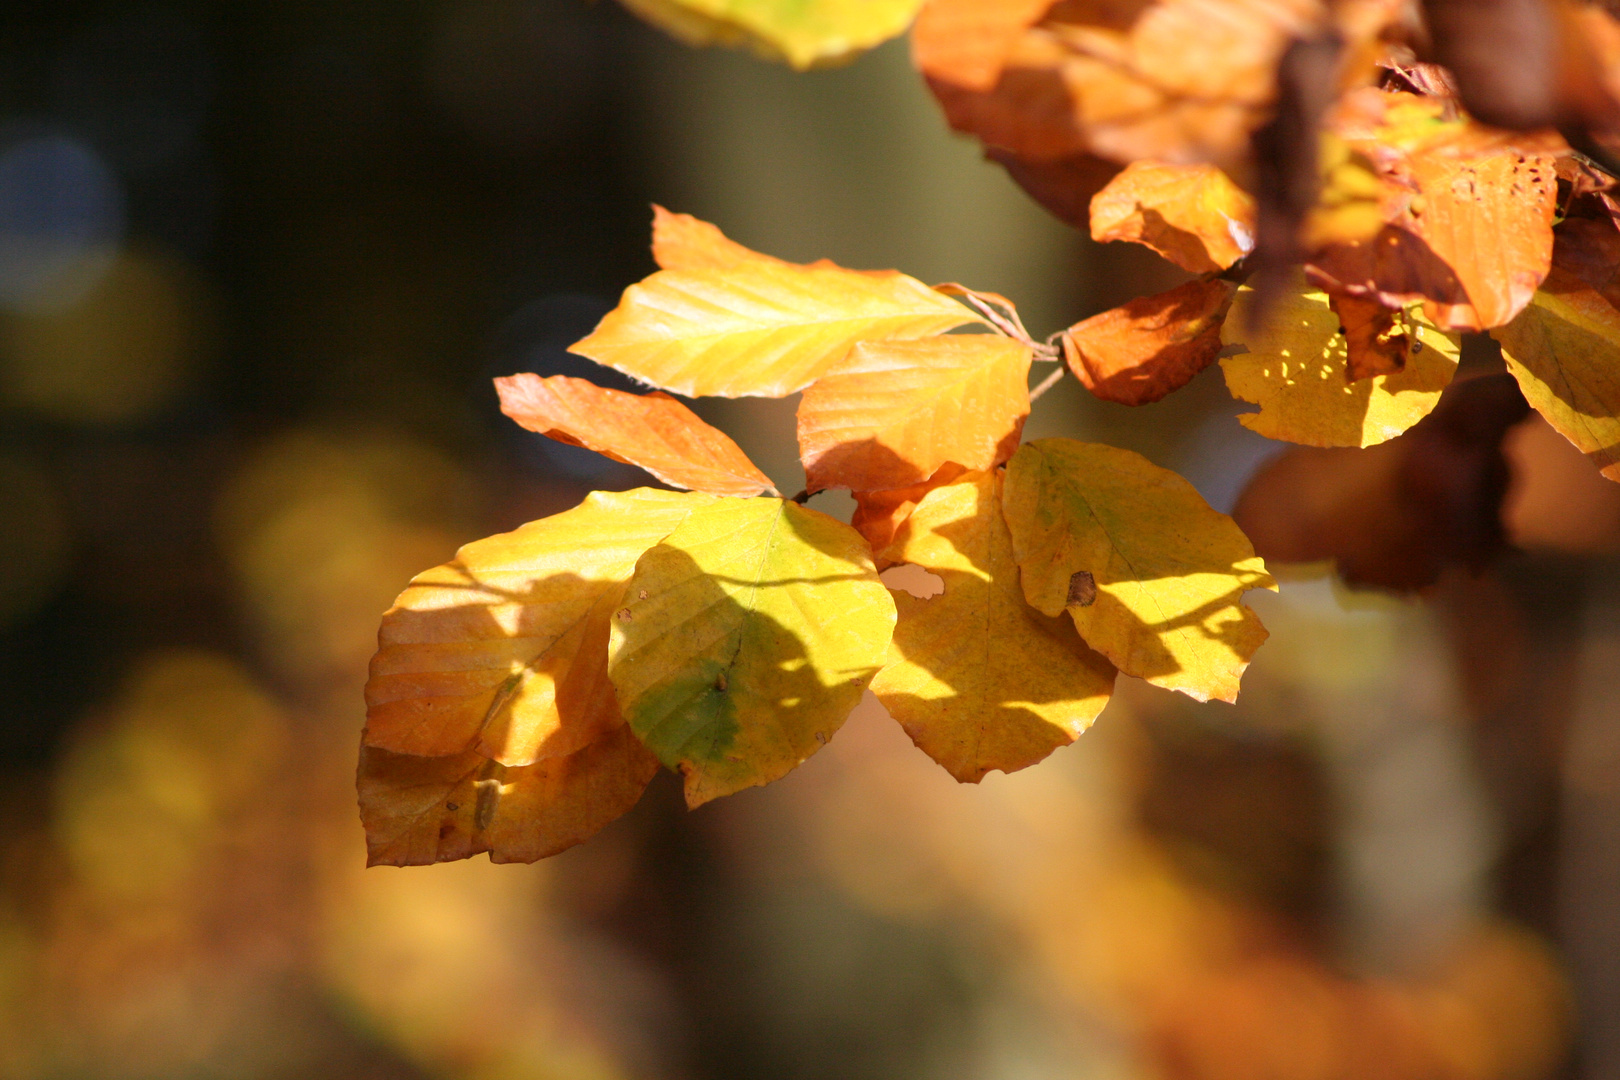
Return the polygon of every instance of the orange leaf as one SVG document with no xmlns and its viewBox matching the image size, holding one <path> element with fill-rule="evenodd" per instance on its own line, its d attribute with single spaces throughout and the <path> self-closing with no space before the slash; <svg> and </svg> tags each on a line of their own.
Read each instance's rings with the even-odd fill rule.
<svg viewBox="0 0 1620 1080">
<path fill-rule="evenodd" d="M 1237 287 L 1219 279 L 1191 281 L 1167 292 L 1135 300 L 1081 322 L 1064 332 L 1061 339 L 1068 366 L 1085 387 L 1100 399 L 1137 406 L 1158 400 L 1185 384 L 1216 359 L 1222 347 L 1221 328 Z"/>
<path fill-rule="evenodd" d="M 1445 121 L 1441 102 L 1412 95 L 1366 91 L 1347 99 L 1333 122 L 1350 146 L 1374 162 L 1386 187 L 1388 225 L 1369 241 L 1332 245 L 1311 260 L 1312 277 L 1332 292 L 1374 299 L 1390 308 L 1425 299 L 1427 316 L 1443 330 L 1478 330 L 1506 324 L 1527 305 L 1550 267 L 1557 188 L 1553 152 L 1561 143 L 1556 136 L 1511 136 L 1468 121 Z"/>
<path fill-rule="evenodd" d="M 995 87 L 1006 58 L 1026 30 L 1040 20 L 1055 0 L 930 0 L 921 11 L 911 33 L 914 64 L 930 76 L 970 90 L 985 92 Z"/>
<path fill-rule="evenodd" d="M 955 480 L 967 471 L 964 467 L 949 462 L 922 483 L 899 488 L 854 493 L 856 507 L 851 518 L 851 524 L 871 544 L 878 569 L 892 564 L 882 556 L 899 528 L 909 517 L 920 501 L 931 491 Z"/>
<path fill-rule="evenodd" d="M 634 807 L 658 767 L 658 761 L 623 724 L 575 753 L 528 766 L 506 767 L 472 752 L 442 757 L 416 757 L 362 746 L 358 782 L 360 813 L 367 835 L 368 865 L 417 865 L 461 859 L 488 851 L 492 862 L 531 862 L 553 855 L 584 840 Z"/>
<path fill-rule="evenodd" d="M 1373 301 L 1332 294 L 1329 298 L 1331 308 L 1339 318 L 1347 347 L 1347 379 L 1351 381 L 1396 373 L 1404 369 L 1410 344 L 1403 327 L 1396 324 L 1400 309 L 1391 309 Z"/>
<path fill-rule="evenodd" d="M 1222 171 L 1211 165 L 1169 165 L 1141 160 L 1130 165 L 1092 198 L 1090 212 L 1090 232 L 1094 241 L 1132 241 L 1146 245 L 1189 272 L 1202 274 L 1226 269 L 1253 249 L 1256 211 L 1254 199 L 1237 187 Z"/>
<path fill-rule="evenodd" d="M 640 467 L 671 486 L 719 495 L 749 497 L 777 490 L 726 434 L 707 424 L 676 399 L 657 391 L 644 396 L 603 388 L 588 381 L 560 375 L 544 378 L 528 373 L 494 379 L 504 413 L 527 429 L 568 444 L 586 447 L 612 459 Z"/>
<path fill-rule="evenodd" d="M 1029 410 L 1028 385 L 1031 349 L 1015 340 L 995 335 L 952 335 L 907 342 L 864 342 L 857 345 L 843 364 L 805 390 L 798 412 L 798 436 L 810 491 L 840 486 L 862 491 L 906 486 L 924 481 L 948 461 L 972 469 L 987 469 L 1012 454 Z"/>
<path fill-rule="evenodd" d="M 661 269 L 694 271 L 723 269 L 741 262 L 755 261 L 782 262 L 770 256 L 755 252 L 727 238 L 717 226 L 687 214 L 673 213 L 654 203 L 652 251 L 655 261 Z"/>
<path fill-rule="evenodd" d="M 859 341 L 921 338 L 981 319 L 959 303 L 896 271 L 855 272 L 823 261 L 803 266 L 761 255 L 728 241 L 710 225 L 669 215 L 659 221 L 663 234 L 659 257 L 675 265 L 627 288 L 619 305 L 589 335 L 569 349 L 649 384 L 689 396 L 784 396 L 802 389 L 837 362 Z"/>
</svg>

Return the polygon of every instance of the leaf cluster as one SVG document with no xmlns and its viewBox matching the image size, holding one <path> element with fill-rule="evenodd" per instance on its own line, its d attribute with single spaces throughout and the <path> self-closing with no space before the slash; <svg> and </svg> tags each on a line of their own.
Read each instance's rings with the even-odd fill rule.
<svg viewBox="0 0 1620 1080">
<path fill-rule="evenodd" d="M 505 413 L 530 430 L 640 466 L 673 489 L 594 494 L 577 508 L 462 548 L 454 562 L 419 575 L 384 618 L 370 682 L 359 788 L 372 862 L 421 863 L 487 852 L 496 860 L 534 860 L 580 841 L 632 806 L 660 765 L 682 773 L 690 806 L 781 777 L 826 743 L 869 688 L 924 751 L 963 782 L 1028 766 L 1077 737 L 1106 705 L 1118 671 L 1199 699 L 1235 700 L 1243 671 L 1267 634 L 1241 596 L 1275 584 L 1239 524 L 1210 508 L 1183 479 L 1125 450 L 1061 439 L 1020 442 L 1031 402 L 1067 369 L 1097 397 L 1133 406 L 1164 398 L 1218 359 L 1248 428 L 1329 457 L 1287 459 L 1246 495 L 1239 517 L 1267 523 L 1265 549 L 1290 558 L 1343 553 L 1350 536 L 1366 541 L 1345 572 L 1386 586 L 1419 587 L 1437 574 L 1462 473 L 1488 506 L 1457 546 L 1474 563 L 1500 548 L 1501 435 L 1530 404 L 1612 478 L 1620 478 L 1620 186 L 1602 160 L 1620 141 L 1620 21 L 1606 6 L 1567 0 L 1482 4 L 1472 20 L 1447 0 L 928 0 L 913 31 L 913 58 L 955 128 L 974 134 L 1034 197 L 1099 240 L 1144 244 L 1186 271 L 1189 280 L 1034 341 L 1005 297 L 896 273 L 787 262 L 739 246 L 708 223 L 656 208 L 652 249 L 660 270 L 634 286 L 575 351 L 657 389 L 630 395 L 571 378 L 516 375 L 497 381 Z M 899 33 L 917 2 L 633 0 L 630 6 L 691 40 L 739 42 L 808 67 Z M 807 491 L 787 500 L 731 440 L 672 397 L 795 395 Z M 1505 12 L 1533 8 L 1544 51 L 1512 101 L 1479 76 L 1485 61 L 1521 63 Z M 1509 377 L 1452 386 L 1463 332 L 1489 332 L 1502 346 Z M 1293 497 L 1299 476 L 1342 469 L 1346 511 L 1325 516 Z M 926 598 L 886 587 L 878 573 L 901 563 L 932 573 L 943 591 Z M 833 487 L 854 494 L 850 526 L 802 504 Z M 1317 514 L 1318 536 L 1275 528 L 1278 497 L 1295 523 Z M 1368 526 L 1383 505 L 1402 525 Z M 1447 476 L 1412 464 L 1460 462 Z M 1028 389 L 1036 364 L 1053 373 Z"/>
</svg>

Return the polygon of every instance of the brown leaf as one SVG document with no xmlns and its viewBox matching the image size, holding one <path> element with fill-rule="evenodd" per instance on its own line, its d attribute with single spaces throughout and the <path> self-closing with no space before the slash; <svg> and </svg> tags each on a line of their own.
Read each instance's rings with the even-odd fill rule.
<svg viewBox="0 0 1620 1080">
<path fill-rule="evenodd" d="M 1620 232 L 1612 218 L 1571 218 L 1560 223 L 1555 230 L 1553 265 L 1578 277 L 1616 307 L 1620 309 Z"/>
<path fill-rule="evenodd" d="M 1460 564 L 1477 570 L 1506 548 L 1501 509 L 1510 476 L 1501 449 L 1504 434 L 1528 414 L 1528 407 L 1509 376 L 1499 375 L 1459 381 L 1445 392 L 1436 410 L 1402 436 L 1366 449 L 1294 447 L 1261 469 L 1240 498 L 1233 515 L 1267 563 L 1336 560 L 1340 574 L 1350 583 L 1407 591 L 1435 583 L 1445 565 Z"/>
<path fill-rule="evenodd" d="M 1083 153 L 1049 162 L 1026 161 L 1001 148 L 988 147 L 985 155 L 1002 165 L 1013 179 L 1037 202 L 1060 220 L 1080 229 L 1089 229 L 1091 199 L 1121 170 L 1118 164 L 1088 153 Z"/>
<path fill-rule="evenodd" d="M 1351 381 L 1396 373 L 1404 369 L 1411 344 L 1403 327 L 1398 323 L 1399 309 L 1391 309 L 1376 302 L 1342 295 L 1331 295 L 1329 304 L 1339 318 L 1347 346 L 1347 378 Z"/>
<path fill-rule="evenodd" d="M 1064 331 L 1061 339 L 1068 366 L 1085 387 L 1099 398 L 1127 405 L 1139 405 L 1158 400 L 1185 384 L 1216 359 L 1222 347 L 1221 326 L 1237 288 L 1229 282 L 1213 279 L 1189 282 L 1167 292 L 1137 299 L 1084 321 Z"/>
<path fill-rule="evenodd" d="M 1138 160 L 1126 168 L 1093 198 L 1090 209 L 1090 233 L 1096 242 L 1131 241 L 1146 245 L 1187 271 L 1199 274 L 1224 270 L 1248 253 L 1254 242 L 1255 202 L 1220 170 L 1209 164 L 1173 165 Z"/>
<path fill-rule="evenodd" d="M 1462 100 L 1470 113 L 1487 123 L 1510 128 L 1527 129 L 1557 125 L 1562 115 L 1559 81 L 1559 30 L 1548 0 L 1423 0 L 1424 13 L 1432 35 L 1434 59 L 1453 73 Z"/>
<path fill-rule="evenodd" d="M 586 380 L 559 375 L 546 378 L 526 373 L 494 379 L 504 413 L 525 428 L 565 443 L 592 449 L 614 460 L 638 466 L 672 486 L 714 494 L 747 497 L 777 490 L 727 435 L 707 424 L 674 398 L 659 391 L 638 395 L 600 387 Z"/>
</svg>

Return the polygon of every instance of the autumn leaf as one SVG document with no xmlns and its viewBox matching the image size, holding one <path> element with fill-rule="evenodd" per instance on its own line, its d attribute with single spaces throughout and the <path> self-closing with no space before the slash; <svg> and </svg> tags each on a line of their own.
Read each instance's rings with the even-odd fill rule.
<svg viewBox="0 0 1620 1080">
<path fill-rule="evenodd" d="M 923 482 L 949 461 L 970 469 L 986 469 L 1012 455 L 1029 409 L 1028 376 L 1032 355 L 1029 346 L 999 335 L 964 334 L 901 342 L 865 342 L 857 344 L 844 362 L 805 390 L 798 411 L 798 438 L 810 491 L 840 486 L 860 490 L 896 488 Z"/>
<path fill-rule="evenodd" d="M 526 766 L 508 767 L 474 752 L 434 757 L 399 754 L 367 746 L 361 748 L 358 782 L 360 811 L 367 838 L 368 865 L 416 865 L 461 859 L 488 851 L 492 862 L 531 862 L 553 855 L 586 839 L 633 808 L 659 766 L 656 757 L 640 744 L 628 727 L 621 724 L 575 752 Z"/>
<path fill-rule="evenodd" d="M 782 60 L 800 70 L 839 62 L 903 33 L 915 14 L 922 0 L 622 0 L 630 10 L 679 39 L 694 45 L 746 46 L 764 57 Z"/>
<path fill-rule="evenodd" d="M 917 745 L 961 782 L 977 782 L 990 770 L 1017 771 L 1075 740 L 1110 699 L 1115 667 L 1084 644 L 1068 620 L 1041 614 L 1025 602 L 1001 505 L 1001 478 L 993 473 L 971 473 L 928 494 L 901 528 L 885 558 L 925 568 L 943 579 L 944 593 L 924 600 L 897 591 L 898 620 L 888 663 L 871 682 L 873 691 Z"/>
<path fill-rule="evenodd" d="M 1563 146 L 1556 136 L 1511 136 L 1463 119 L 1444 119 L 1441 102 L 1412 95 L 1367 90 L 1345 101 L 1333 121 L 1348 146 L 1373 162 L 1383 183 L 1387 227 L 1369 240 L 1331 245 L 1311 258 L 1312 277 L 1331 291 L 1373 299 L 1393 308 L 1425 299 L 1428 319 L 1443 330 L 1477 330 L 1505 324 L 1527 303 L 1550 267 L 1557 190 L 1554 156 Z"/>
<path fill-rule="evenodd" d="M 853 529 L 823 514 L 781 499 L 719 500 L 693 512 L 672 534 L 641 557 L 613 623 L 609 670 L 627 721 L 662 762 L 685 773 L 687 802 L 692 805 L 781 777 L 820 747 L 839 728 L 882 663 L 894 623 L 893 601 L 878 579 L 865 543 Z"/>
<path fill-rule="evenodd" d="M 1404 369 L 1412 341 L 1406 334 L 1399 309 L 1391 309 L 1377 302 L 1341 295 L 1329 296 L 1330 306 L 1340 322 L 1346 348 L 1346 377 L 1352 381 L 1396 373 Z"/>
<path fill-rule="evenodd" d="M 910 36 L 914 64 L 931 77 L 968 90 L 988 91 L 995 87 L 1009 54 L 1025 32 L 1051 8 L 1055 0 L 929 0 L 923 6 Z"/>
<path fill-rule="evenodd" d="M 606 672 L 609 620 L 639 557 L 675 529 L 692 510 L 712 502 L 709 496 L 639 489 L 622 493 L 594 492 L 576 508 L 464 546 L 454 561 L 419 574 L 384 616 L 366 690 L 365 744 L 382 750 L 426 756 L 453 755 L 472 749 L 512 766 L 573 753 L 623 723 Z"/>
<path fill-rule="evenodd" d="M 1090 233 L 1097 242 L 1124 241 L 1142 243 L 1189 272 L 1199 274 L 1223 271 L 1254 248 L 1255 201 L 1212 164 L 1174 165 L 1140 160 L 1131 164 L 1091 199 Z"/>
<path fill-rule="evenodd" d="M 627 289 L 618 307 L 571 350 L 660 388 L 689 396 L 786 396 L 812 383 L 859 341 L 921 338 L 982 319 L 949 298 L 898 272 L 857 272 L 825 263 L 798 265 L 750 252 L 714 233 L 704 240 L 693 222 L 678 226 L 688 242 L 664 244 L 660 257 L 676 264 Z M 722 261 L 741 251 L 736 262 Z"/>
<path fill-rule="evenodd" d="M 1612 218 L 1606 216 L 1602 219 L 1569 217 L 1555 228 L 1554 267 L 1578 277 L 1612 305 L 1620 305 L 1620 230 Z"/>
<path fill-rule="evenodd" d="M 494 379 L 504 413 L 527 429 L 568 444 L 586 447 L 617 461 L 639 466 L 668 485 L 718 495 L 748 497 L 777 490 L 727 435 L 707 424 L 674 398 L 660 392 L 638 395 L 600 387 L 586 380 L 559 375 L 545 378 L 530 373 Z"/>
<path fill-rule="evenodd" d="M 1236 700 L 1241 675 L 1267 632 L 1239 597 L 1248 589 L 1276 587 L 1247 539 L 1230 518 L 1210 508 L 1187 481 L 1128 450 L 1058 438 L 1025 443 L 1007 466 L 1003 504 L 1026 600 L 1042 613 L 1055 616 L 1067 611 L 1087 644 L 1108 658 L 1123 672 L 1201 700 Z"/>
<path fill-rule="evenodd" d="M 1191 281 L 1167 292 L 1135 300 L 1070 327 L 1060 336 L 1066 362 L 1079 381 L 1098 398 L 1134 406 L 1156 401 L 1184 385 L 1216 359 L 1222 347 L 1221 328 L 1237 286 L 1218 279 Z"/>
<path fill-rule="evenodd" d="M 792 264 L 751 250 L 725 236 L 717 226 L 687 214 L 671 212 L 654 203 L 652 251 L 656 263 L 661 269 L 690 271 L 723 270 L 740 263 L 756 262 L 777 263 L 786 267 Z"/>
<path fill-rule="evenodd" d="M 879 570 L 890 564 L 884 554 L 899 528 L 927 493 L 960 477 L 967 470 L 959 465 L 948 462 L 922 483 L 899 488 L 854 492 L 856 507 L 851 516 L 851 525 L 870 543 Z"/>
<path fill-rule="evenodd" d="M 1586 283 L 1562 270 L 1554 270 L 1530 304 L 1513 322 L 1492 332 L 1501 345 L 1507 365 L 1529 403 L 1592 461 L 1609 479 L 1620 480 L 1620 321 L 1620 312 Z"/>
<path fill-rule="evenodd" d="M 1297 279 L 1286 295 L 1278 299 L 1257 334 L 1246 331 L 1253 291 L 1241 288 L 1221 332 L 1228 345 L 1242 344 L 1248 351 L 1220 360 L 1232 396 L 1261 406 L 1259 412 L 1240 415 L 1243 425 L 1270 438 L 1316 446 L 1370 446 L 1397 436 L 1431 412 L 1457 367 L 1461 341 L 1434 328 L 1412 311 L 1405 316 L 1410 345 L 1408 362 L 1401 372 L 1357 380 L 1350 379 L 1346 339 L 1326 294 L 1308 290 Z"/>
</svg>

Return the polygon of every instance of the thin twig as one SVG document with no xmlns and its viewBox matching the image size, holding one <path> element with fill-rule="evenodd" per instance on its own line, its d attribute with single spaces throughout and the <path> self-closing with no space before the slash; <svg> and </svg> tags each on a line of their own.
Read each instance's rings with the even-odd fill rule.
<svg viewBox="0 0 1620 1080">
<path fill-rule="evenodd" d="M 1029 392 L 1029 399 L 1032 403 L 1043 395 L 1053 386 L 1062 379 L 1066 371 L 1066 366 L 1060 366 Z"/>
</svg>

